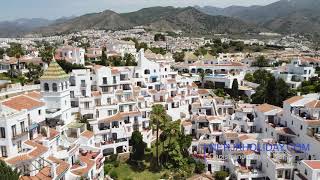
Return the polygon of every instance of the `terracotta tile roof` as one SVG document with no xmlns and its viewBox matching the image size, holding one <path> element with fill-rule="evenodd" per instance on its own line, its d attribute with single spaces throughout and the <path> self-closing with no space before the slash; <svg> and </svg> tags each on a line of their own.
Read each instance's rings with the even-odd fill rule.
<svg viewBox="0 0 320 180">
<path fill-rule="evenodd" d="M 180 123 L 184 126 L 191 126 L 192 124 L 192 122 L 190 121 L 183 121 Z"/>
<path fill-rule="evenodd" d="M 23 176 L 19 179 L 24 180 L 40 180 L 38 179 L 45 180 L 50 180 L 54 178 L 52 177 L 51 176 L 51 168 L 50 166 L 46 166 L 38 172 L 35 176 Z M 69 169 L 69 164 L 66 162 L 62 160 L 60 160 L 51 156 L 47 158 L 47 159 L 57 164 L 56 171 L 56 175 L 59 176 L 60 176 Z"/>
<path fill-rule="evenodd" d="M 199 89 L 198 92 L 200 94 L 208 94 L 210 92 L 206 89 Z"/>
<path fill-rule="evenodd" d="M 58 136 L 60 134 L 56 129 L 50 128 L 49 129 L 49 134 L 50 132 L 49 139 L 50 140 L 51 140 Z"/>
<path fill-rule="evenodd" d="M 46 166 L 40 170 L 35 176 L 23 176 L 19 178 L 22 180 L 52 180 L 53 178 L 51 176 L 51 168 L 48 166 Z"/>
<path fill-rule="evenodd" d="M 81 136 L 82 136 L 88 139 L 92 138 L 94 135 L 95 134 L 91 131 L 88 130 L 84 131 L 82 134 L 81 132 Z"/>
<path fill-rule="evenodd" d="M 307 125 L 312 126 L 320 126 L 320 120 L 306 120 L 304 121 Z"/>
<path fill-rule="evenodd" d="M 245 140 L 250 139 L 250 136 L 249 136 L 245 134 L 244 135 L 240 135 L 238 136 L 240 141 L 244 141 Z"/>
<path fill-rule="evenodd" d="M 193 81 L 191 86 L 194 88 L 197 88 L 198 87 Z"/>
<path fill-rule="evenodd" d="M 54 163 L 58 164 L 57 169 L 56 167 L 56 172 L 57 176 L 60 176 L 61 175 L 68 170 L 70 166 L 68 162 L 67 164 L 67 162 L 56 158 L 52 156 L 49 156 L 48 159 Z"/>
<path fill-rule="evenodd" d="M 303 62 L 315 62 L 318 63 L 316 62 L 320 63 L 320 59 L 318 58 L 317 58 L 304 57 L 300 58 Z"/>
<path fill-rule="evenodd" d="M 168 103 L 172 103 L 173 102 L 173 98 L 172 97 L 168 97 L 166 102 Z"/>
<path fill-rule="evenodd" d="M 147 91 L 151 94 L 156 94 L 158 92 L 154 89 L 150 89 Z"/>
<path fill-rule="evenodd" d="M 92 91 L 92 96 L 95 97 L 101 96 L 101 92 L 99 91 Z"/>
<path fill-rule="evenodd" d="M 196 132 L 203 133 L 210 133 L 210 132 L 209 128 L 205 127 L 201 129 L 196 130 L 198 131 Z"/>
<path fill-rule="evenodd" d="M 304 98 L 301 96 L 295 96 L 293 97 L 292 97 L 284 101 L 284 103 L 289 104 L 291 104 L 300 100 Z"/>
<path fill-rule="evenodd" d="M 208 116 L 207 114 L 206 119 L 210 122 L 220 120 L 222 120 L 222 117 L 218 116 Z"/>
<path fill-rule="evenodd" d="M 174 79 L 167 79 L 167 82 L 170 84 L 176 83 L 176 80 Z"/>
<path fill-rule="evenodd" d="M 128 116 L 140 115 L 142 113 L 138 111 L 133 111 L 131 112 L 121 112 L 121 114 L 123 117 Z"/>
<path fill-rule="evenodd" d="M 310 102 L 305 105 L 306 107 L 311 108 L 320 108 L 320 100 L 314 100 Z"/>
<path fill-rule="evenodd" d="M 320 160 L 303 160 L 302 162 L 306 163 L 307 165 L 313 169 L 320 169 Z"/>
<path fill-rule="evenodd" d="M 13 165 L 21 162 L 22 161 L 26 161 L 34 159 L 39 157 L 43 154 L 48 151 L 48 148 L 38 143 L 34 142 L 30 140 L 27 141 L 23 143 L 33 147 L 34 148 L 30 151 L 24 154 L 13 157 L 6 159 L 6 162 Z"/>
<path fill-rule="evenodd" d="M 112 68 L 111 73 L 114 74 L 119 74 L 120 72 L 118 69 Z"/>
<path fill-rule="evenodd" d="M 26 141 L 25 144 L 26 144 L 35 148 L 35 149 L 28 153 L 31 156 L 35 158 L 38 157 L 43 154 L 47 151 L 48 151 L 48 148 L 38 143 L 34 142 L 30 140 Z"/>
<path fill-rule="evenodd" d="M 85 164 L 82 168 L 80 168 L 70 171 L 74 174 L 79 176 L 83 176 L 87 174 L 93 167 L 95 163 L 93 160 L 91 160 L 84 156 L 80 156 L 80 158 L 79 158 L 81 162 Z"/>
<path fill-rule="evenodd" d="M 295 134 L 290 128 L 286 127 L 276 127 L 276 132 L 281 135 L 295 135 Z"/>
<path fill-rule="evenodd" d="M 2 102 L 2 104 L 10 108 L 20 111 L 23 109 L 32 110 L 32 109 L 40 107 L 45 105 L 45 103 L 34 99 L 30 97 L 23 95 L 18 95 L 20 96 L 16 96 Z"/>
<path fill-rule="evenodd" d="M 97 70 L 105 66 L 99 65 L 94 65 L 93 68 L 95 70 Z"/>
<path fill-rule="evenodd" d="M 125 112 L 117 113 L 116 115 L 109 117 L 106 118 L 99 121 L 100 122 L 109 123 L 115 121 L 119 121 L 124 119 L 124 117 L 130 116 L 139 115 L 142 113 L 138 111 L 133 111 L 135 112 Z"/>
<path fill-rule="evenodd" d="M 281 108 L 279 107 L 268 104 L 264 104 L 257 106 L 256 109 L 261 112 L 265 113 L 273 110 L 277 110 L 277 109 L 281 110 Z"/>
<path fill-rule="evenodd" d="M 225 138 L 230 139 L 234 139 L 238 138 L 238 133 L 237 132 L 233 132 L 229 131 L 231 132 L 224 132 L 224 134 Z"/>
<path fill-rule="evenodd" d="M 33 92 L 29 92 L 25 94 L 25 95 L 35 99 L 41 99 L 42 97 L 41 93 L 38 91 L 31 91 Z"/>
</svg>

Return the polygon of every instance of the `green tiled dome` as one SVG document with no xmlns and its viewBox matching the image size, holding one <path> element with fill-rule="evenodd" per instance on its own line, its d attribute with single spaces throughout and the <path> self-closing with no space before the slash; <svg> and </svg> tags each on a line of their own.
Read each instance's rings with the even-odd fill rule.
<svg viewBox="0 0 320 180">
<path fill-rule="evenodd" d="M 39 79 L 42 80 L 51 80 L 64 79 L 69 78 L 69 75 L 66 73 L 65 72 L 58 63 L 54 60 L 50 63 L 50 64 L 48 68 L 45 70 L 43 76 Z"/>
</svg>

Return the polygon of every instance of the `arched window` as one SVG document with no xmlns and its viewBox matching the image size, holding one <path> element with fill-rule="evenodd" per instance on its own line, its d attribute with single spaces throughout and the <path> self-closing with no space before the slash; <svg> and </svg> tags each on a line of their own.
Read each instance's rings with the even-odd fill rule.
<svg viewBox="0 0 320 180">
<path fill-rule="evenodd" d="M 56 92 L 58 91 L 57 84 L 55 83 L 53 83 L 52 86 L 53 91 Z"/>
<path fill-rule="evenodd" d="M 61 90 L 64 90 L 64 83 L 62 81 L 61 86 Z"/>
<path fill-rule="evenodd" d="M 49 91 L 49 84 L 48 83 L 44 83 L 44 91 Z"/>
</svg>

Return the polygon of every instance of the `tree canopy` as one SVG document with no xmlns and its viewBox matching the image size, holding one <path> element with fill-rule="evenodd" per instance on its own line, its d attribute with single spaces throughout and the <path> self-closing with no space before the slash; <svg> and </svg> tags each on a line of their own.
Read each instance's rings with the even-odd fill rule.
<svg viewBox="0 0 320 180">
<path fill-rule="evenodd" d="M 0 160 L 0 179 L 7 179 L 14 180 L 18 180 L 20 176 L 20 174 L 17 169 L 13 169 L 4 162 L 5 161 Z"/>
<path fill-rule="evenodd" d="M 256 89 L 256 93 L 252 95 L 252 103 L 259 104 L 266 103 L 271 104 L 277 106 L 282 106 L 284 100 L 285 100 L 295 95 L 295 92 L 292 90 L 290 88 L 285 82 L 283 79 L 279 78 L 277 79 L 270 74 L 260 78 L 263 78 L 261 79 L 257 79 L 257 81 L 259 81 L 260 86 Z M 260 73 L 257 75 L 261 75 Z"/>
<path fill-rule="evenodd" d="M 25 51 L 22 46 L 21 44 L 15 43 L 10 43 L 10 49 L 9 47 L 6 51 L 6 54 L 10 57 L 14 57 L 19 58 L 24 55 L 25 55 Z"/>
<path fill-rule="evenodd" d="M 258 56 L 256 60 L 256 62 L 255 60 L 252 64 L 252 66 L 261 67 L 266 67 L 270 66 L 268 60 L 263 56 Z"/>
<path fill-rule="evenodd" d="M 174 58 L 175 62 L 183 62 L 184 61 L 185 53 L 183 52 L 175 52 L 173 55 L 173 60 Z"/>
<path fill-rule="evenodd" d="M 237 79 L 234 79 L 232 85 L 232 87 L 230 95 L 232 98 L 237 99 L 239 98 L 239 87 Z"/>
<path fill-rule="evenodd" d="M 165 35 L 161 34 L 162 33 L 158 33 L 154 35 L 154 41 L 165 41 L 166 39 Z"/>
<path fill-rule="evenodd" d="M 146 144 L 147 143 L 143 142 L 143 137 L 141 133 L 142 132 L 136 131 L 135 130 L 132 134 L 131 139 L 132 149 L 132 153 L 130 155 L 130 159 L 133 160 L 142 160 L 144 157 L 145 152 Z"/>
<path fill-rule="evenodd" d="M 50 46 L 51 45 L 47 45 L 41 50 L 40 51 L 40 56 L 43 62 L 50 63 L 53 58 L 54 52 L 55 52 L 54 47 Z"/>
</svg>

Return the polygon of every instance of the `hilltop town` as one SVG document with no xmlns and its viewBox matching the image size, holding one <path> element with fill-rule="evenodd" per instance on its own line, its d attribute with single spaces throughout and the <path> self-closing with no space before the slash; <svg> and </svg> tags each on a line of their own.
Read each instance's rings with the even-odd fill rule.
<svg viewBox="0 0 320 180">
<path fill-rule="evenodd" d="M 180 31 L 170 32 L 149 31 L 143 25 L 129 29 L 113 31 L 91 29 L 77 32 L 45 37 L 1 38 L 0 43 L 0 158 L 6 166 L 16 170 L 18 179 L 90 179 L 221 179 L 225 178 L 241 180 L 276 179 L 312 180 L 320 179 L 320 78 L 320 53 L 309 38 L 296 34 L 260 33 L 254 38 L 235 38 L 224 34 L 202 37 L 184 36 Z M 281 150 L 273 148 L 263 151 L 251 146 L 270 145 L 290 147 Z M 237 145 L 244 145 L 247 149 L 233 148 Z"/>
</svg>

